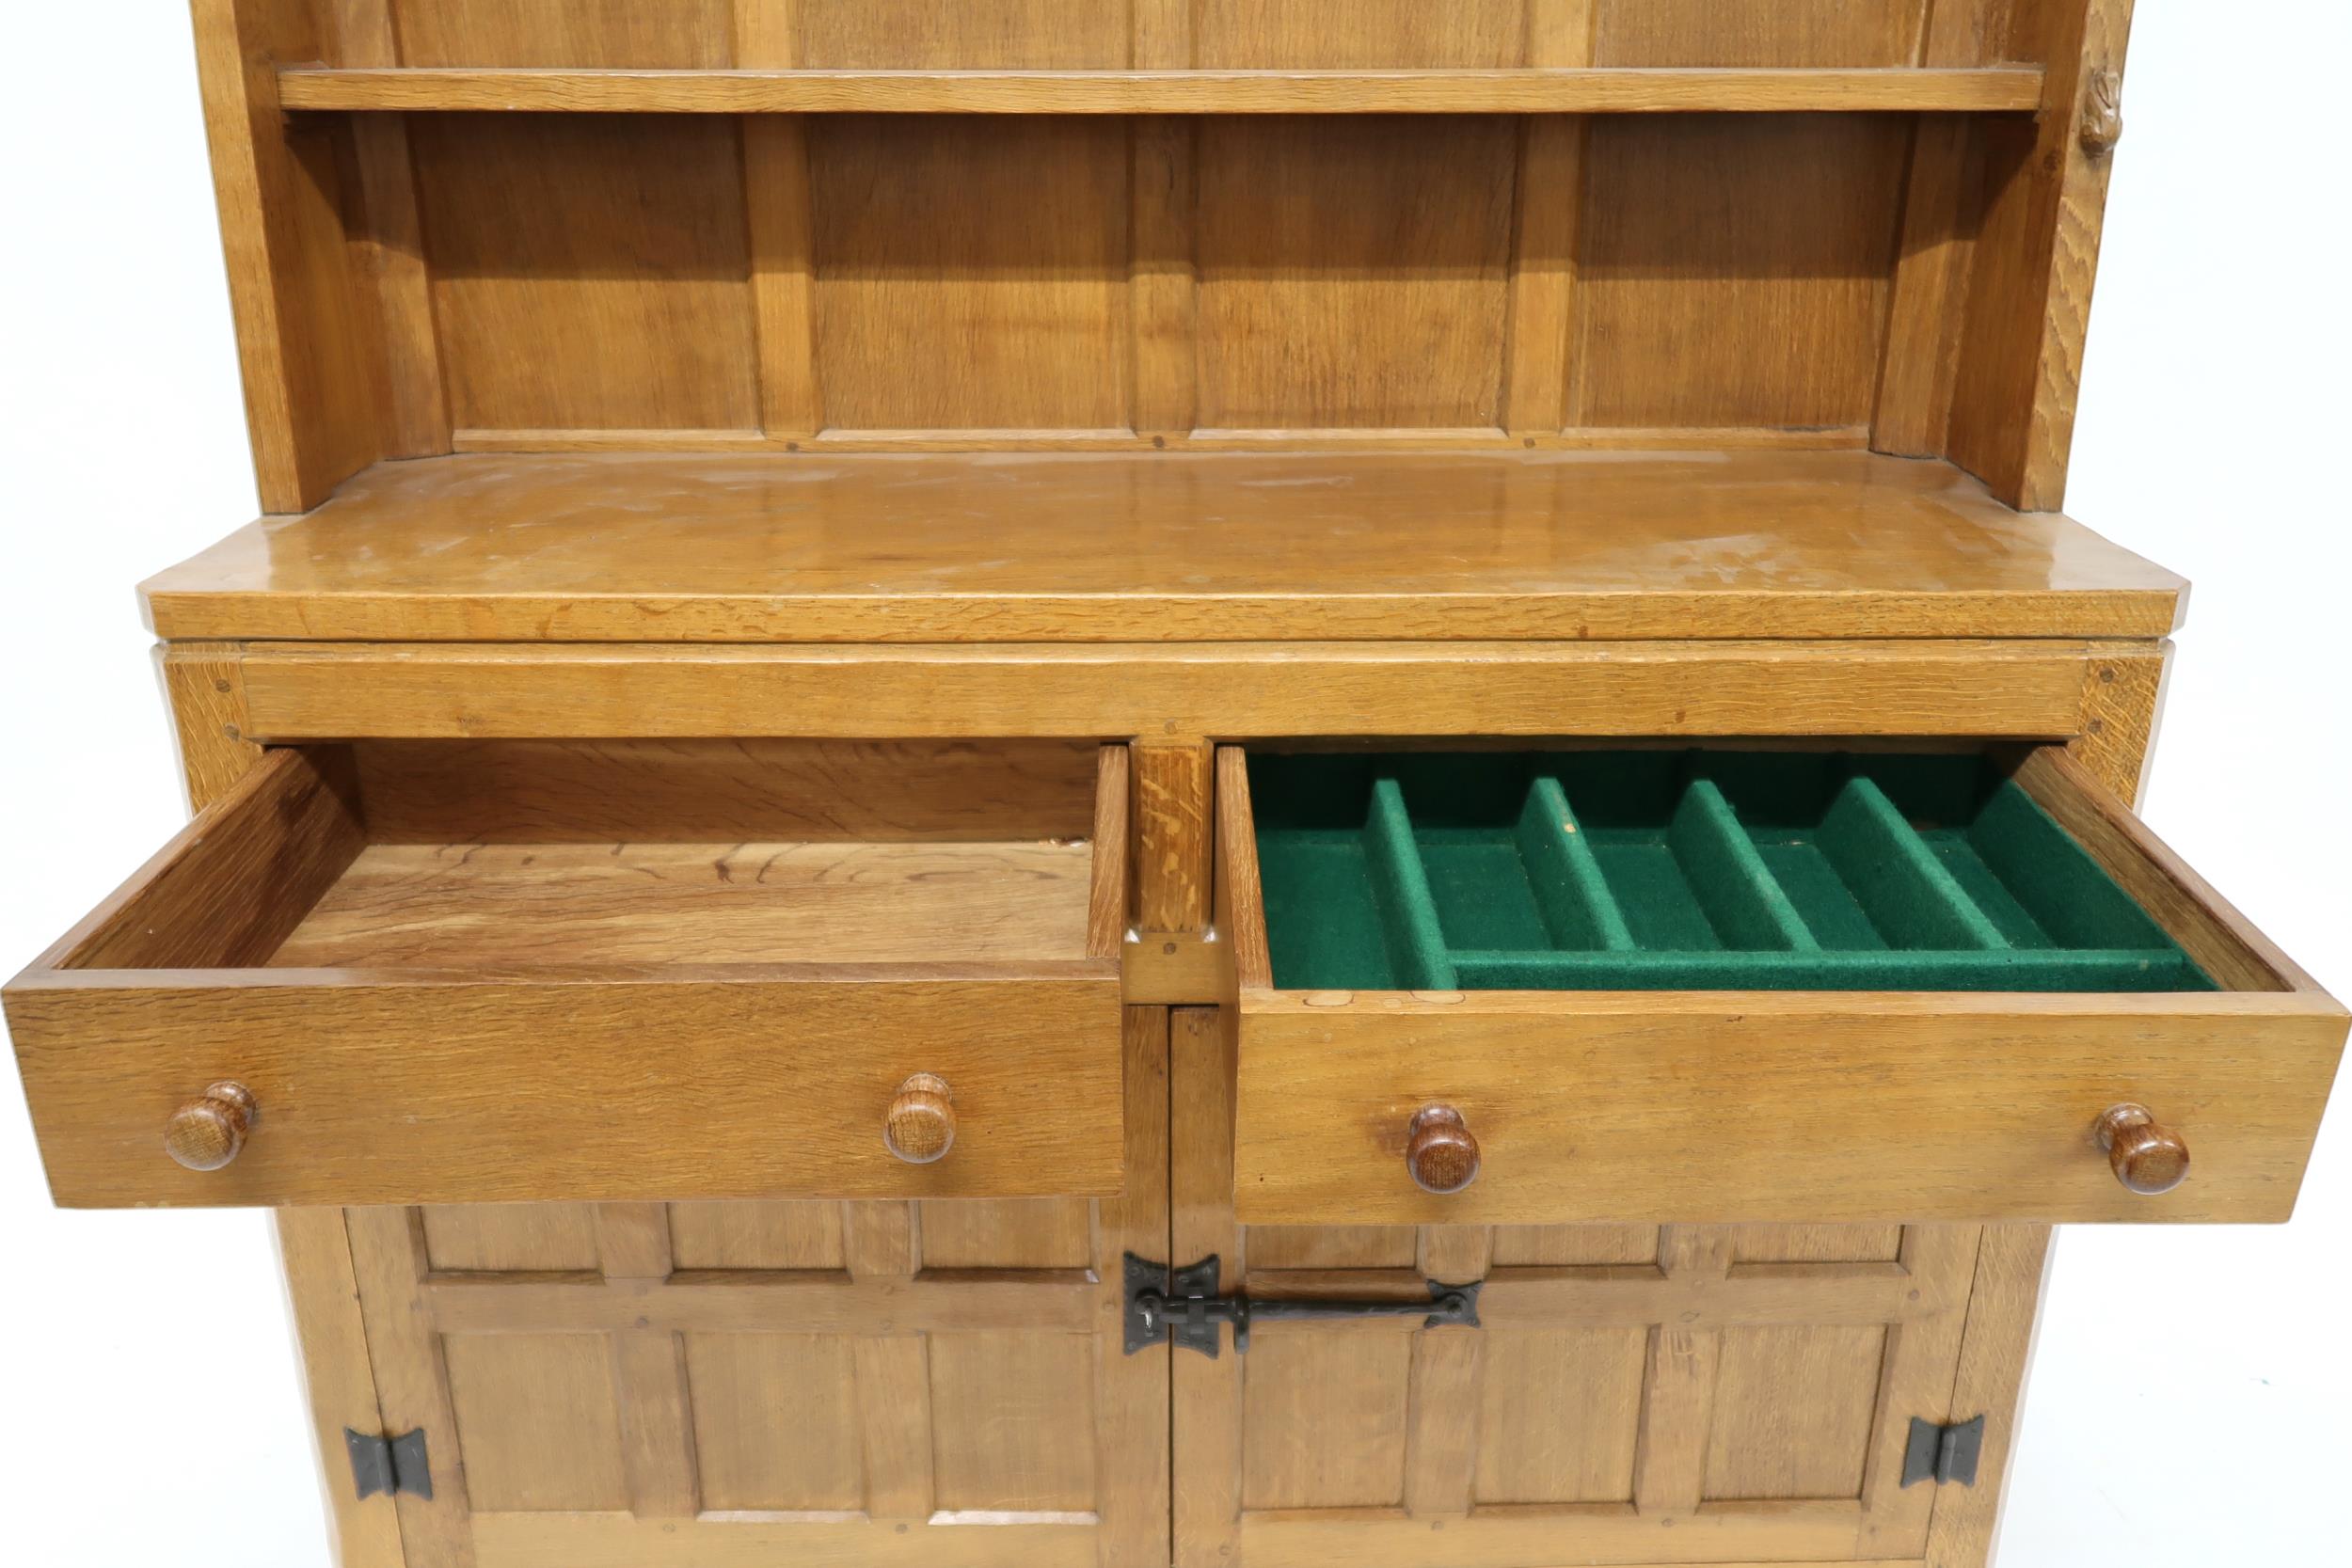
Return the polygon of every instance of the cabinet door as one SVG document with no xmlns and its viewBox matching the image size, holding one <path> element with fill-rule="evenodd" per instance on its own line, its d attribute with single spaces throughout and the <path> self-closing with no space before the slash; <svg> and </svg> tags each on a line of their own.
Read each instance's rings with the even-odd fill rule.
<svg viewBox="0 0 2352 1568">
<path fill-rule="evenodd" d="M 751 1563 L 939 1563 L 1142 1568 L 1167 1560 L 1168 1352 L 1121 1353 L 1121 1254 L 1157 1254 L 1167 1243 L 1167 1011 L 1136 1007 L 1124 1023 L 1128 1190 L 1122 1197 L 520 1205 L 347 1210 L 368 1341 L 388 1433 L 426 1432 L 434 1495 L 397 1497 L 407 1568 L 564 1564 L 567 1568 L 723 1568 Z"/>
<path fill-rule="evenodd" d="M 1967 1226 L 1239 1226 L 1231 1208 L 1232 1049 L 1220 1013 L 1180 1011 L 1174 1029 L 1175 1249 L 1183 1264 L 1219 1254 L 1225 1290 L 1273 1297 L 1425 1298 L 1426 1281 L 1482 1282 L 1478 1327 L 1425 1326 L 1421 1318 L 1255 1323 L 1244 1354 L 1226 1338 L 1216 1360 L 1180 1349 L 1174 1366 L 1177 1560 L 1184 1568 L 1408 1561 L 1420 1568 L 1528 1568 L 1545 1564 L 1890 1560 L 1921 1557 L 1939 1488 L 1900 1482 L 1913 1418 L 1938 1424 L 1981 1413 L 1949 1409 L 1982 1227 Z"/>
</svg>

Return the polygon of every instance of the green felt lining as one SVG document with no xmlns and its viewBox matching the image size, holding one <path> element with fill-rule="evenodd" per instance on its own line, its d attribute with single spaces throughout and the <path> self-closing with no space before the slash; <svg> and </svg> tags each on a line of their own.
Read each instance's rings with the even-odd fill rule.
<svg viewBox="0 0 2352 1568">
<path fill-rule="evenodd" d="M 2212 981 L 2033 800 L 1980 756 L 1655 752 L 1253 755 L 1249 767 L 1262 880 L 1277 986 L 1310 990 L 1645 989 L 1921 990 L 2048 991 L 2213 990 Z"/>
</svg>

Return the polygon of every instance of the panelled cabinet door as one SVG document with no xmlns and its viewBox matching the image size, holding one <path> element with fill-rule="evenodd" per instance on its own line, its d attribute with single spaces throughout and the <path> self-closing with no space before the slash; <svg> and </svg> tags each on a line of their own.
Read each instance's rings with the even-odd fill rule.
<svg viewBox="0 0 2352 1568">
<path fill-rule="evenodd" d="M 1125 1030 L 1130 1186 L 1122 1198 L 500 1205 L 347 1210 L 364 1321 L 389 1433 L 426 1432 L 433 1496 L 397 1496 L 407 1568 L 563 1564 L 569 1568 L 715 1568 L 788 1562 L 1145 1568 L 1167 1560 L 1168 1352 L 1122 1353 L 1121 1255 L 1165 1245 L 1166 1011 L 1131 1009 Z"/>
<path fill-rule="evenodd" d="M 1275 1298 L 1427 1299 L 1427 1282 L 1480 1282 L 1476 1326 L 1427 1326 L 1422 1318 L 1253 1322 L 1246 1354 L 1226 1334 L 1216 1360 L 1180 1349 L 1173 1368 L 1176 1561 L 1182 1568 L 1313 1568 L 1335 1563 L 1397 1563 L 1421 1568 L 1544 1568 L 1556 1564 L 1894 1560 L 1922 1558 L 1941 1487 L 1901 1482 L 1914 1418 L 1938 1426 L 1982 1413 L 1949 1409 L 1984 1227 L 1969 1226 L 1238 1226 L 1231 1209 L 1232 1043 L 1216 1011 L 1180 1010 L 1174 1028 L 1175 1251 L 1185 1262 L 1220 1256 L 1223 1291 Z"/>
</svg>

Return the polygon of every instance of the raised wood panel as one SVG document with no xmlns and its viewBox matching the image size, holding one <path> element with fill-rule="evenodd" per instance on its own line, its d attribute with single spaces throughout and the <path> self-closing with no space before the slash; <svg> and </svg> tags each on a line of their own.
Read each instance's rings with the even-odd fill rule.
<svg viewBox="0 0 2352 1568">
<path fill-rule="evenodd" d="M 694 1449 L 702 1507 L 708 1510 L 843 1511 L 864 1508 L 866 1493 L 862 1450 L 861 1391 L 854 1377 L 853 1340 L 849 1336 L 793 1333 L 691 1334 L 683 1337 L 693 1422 Z"/>
<path fill-rule="evenodd" d="M 1724 1331 L 1706 1464 L 1704 1498 L 1708 1501 L 1854 1497 L 1860 1495 L 1870 1441 L 1879 1418 L 1877 1410 L 1886 1328 L 1865 1325 L 1827 1327 L 1739 1326 Z"/>
<path fill-rule="evenodd" d="M 1555 1266 L 1635 1264 L 1652 1261 L 1658 1255 L 1659 1227 L 1652 1225 L 1603 1225 L 1539 1226 L 1502 1225 L 1492 1227 L 1492 1260 L 1495 1266 Z"/>
<path fill-rule="evenodd" d="M 1199 239 L 1200 423 L 1208 428 L 1491 427 L 1499 423 L 1516 129 L 1507 119 L 1364 119 L 1338 122 L 1211 120 L 1200 128 Z"/>
<path fill-rule="evenodd" d="M 673 1260 L 678 1270 L 837 1270 L 845 1267 L 842 1204 L 822 1201 L 739 1201 L 675 1203 L 668 1206 Z"/>
<path fill-rule="evenodd" d="M 695 69 L 729 64 L 730 0 L 392 0 L 404 63 L 410 66 L 611 67 Z"/>
<path fill-rule="evenodd" d="M 1898 1258 L 1903 1233 L 1900 1226 L 1845 1226 L 1768 1225 L 1737 1227 L 1734 1259 L 1740 1263 L 1893 1261 Z"/>
<path fill-rule="evenodd" d="M 957 120 L 834 118 L 812 126 L 818 368 L 828 425 L 846 429 L 1112 428 L 1127 423 L 1123 349 L 1129 156 L 1125 126 L 1116 122 L 1018 119 L 979 135 Z"/>
<path fill-rule="evenodd" d="M 1593 1330 L 1493 1331 L 1486 1347 L 1474 1500 L 1481 1505 L 1630 1502 L 1650 1334 L 1645 1327 Z"/>
<path fill-rule="evenodd" d="M 1363 0 L 1338 8 L 1324 0 L 1197 0 L 1195 62 L 1200 69 L 1299 69 L 1303 70 L 1497 68 L 1523 63 L 1528 0 Z"/>
<path fill-rule="evenodd" d="M 1135 1007 L 1122 1020 L 1126 1191 L 1116 1198 L 1061 1203 L 660 1203 L 347 1212 L 374 1371 L 389 1422 L 425 1427 L 436 1464 L 434 1498 L 402 1497 L 406 1568 L 493 1568 L 498 1563 L 706 1566 L 776 1561 L 904 1568 L 946 1560 L 998 1568 L 1160 1568 L 1167 1561 L 1170 1488 L 1168 1351 L 1125 1354 L 1119 1312 L 1122 1254 L 1168 1247 L 1168 1014 Z"/>
<path fill-rule="evenodd" d="M 580 1204 L 484 1204 L 429 1208 L 421 1211 L 427 1262 L 437 1272 L 595 1272 L 601 1264 L 595 1210 Z"/>
<path fill-rule="evenodd" d="M 1250 1267 L 1259 1271 L 1411 1267 L 1415 1257 L 1415 1232 L 1408 1227 L 1332 1226 L 1268 1226 L 1252 1227 L 1249 1234 Z"/>
<path fill-rule="evenodd" d="M 939 1335 L 930 1339 L 930 1398 L 935 1433 L 962 1434 L 934 1444 L 937 1507 L 949 1512 L 1075 1513 L 1091 1511 L 1097 1502 L 1094 1345 L 1085 1338 L 1018 1333 L 982 1336 Z"/>
<path fill-rule="evenodd" d="M 798 64 L 809 69 L 850 70 L 991 69 L 1068 70 L 1124 68 L 1129 57 L 1129 7 L 1119 0 L 739 0 L 798 14 Z"/>
<path fill-rule="evenodd" d="M 411 132 L 453 422 L 461 429 L 755 429 L 761 423 L 739 128 L 725 120 L 453 116 L 419 119 Z"/>
<path fill-rule="evenodd" d="M 1353 1334 L 1304 1325 L 1279 1325 L 1256 1329 L 1243 1372 L 1245 1462 L 1242 1493 L 1246 1510 L 1380 1508 L 1401 1504 L 1405 1486 L 1412 1339 L 1398 1334 Z"/>
<path fill-rule="evenodd" d="M 919 1206 L 920 1255 L 924 1267 L 937 1269 L 1082 1269 L 1089 1266 L 1093 1249 L 1090 1205 L 1083 1200 L 1049 1198 L 926 1202 Z"/>
<path fill-rule="evenodd" d="M 621 1457 L 620 1420 L 608 1339 L 589 1334 L 448 1335 L 440 1341 L 465 1474 L 465 1496 L 474 1509 L 485 1512 L 608 1511 L 628 1509 L 629 1494 Z"/>
<path fill-rule="evenodd" d="M 1590 128 L 1577 331 L 1571 356 L 1571 422 L 1596 426 L 1815 428 L 1866 425 L 1872 416 L 1909 139 L 1907 125 L 1880 116 L 1610 118 Z"/>
<path fill-rule="evenodd" d="M 1596 64 L 1651 67 L 1882 67 L 1912 64 L 1931 0 L 1592 0 Z"/>
</svg>

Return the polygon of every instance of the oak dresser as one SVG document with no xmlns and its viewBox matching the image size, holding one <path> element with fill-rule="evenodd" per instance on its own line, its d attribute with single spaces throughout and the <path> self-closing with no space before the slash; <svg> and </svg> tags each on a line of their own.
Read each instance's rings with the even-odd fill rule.
<svg viewBox="0 0 2352 1568">
<path fill-rule="evenodd" d="M 1565 1564 L 1982 1564 L 1990 1553 L 2051 1225 L 2287 1219 L 2346 1037 L 2345 1012 L 2132 816 L 2185 585 L 2059 513 L 2130 0 L 193 0 L 263 517 L 145 586 L 197 819 L 6 991 L 7 1017 L 58 1203 L 275 1209 L 342 1560 L 351 1568 L 1551 1568 Z"/>
</svg>

